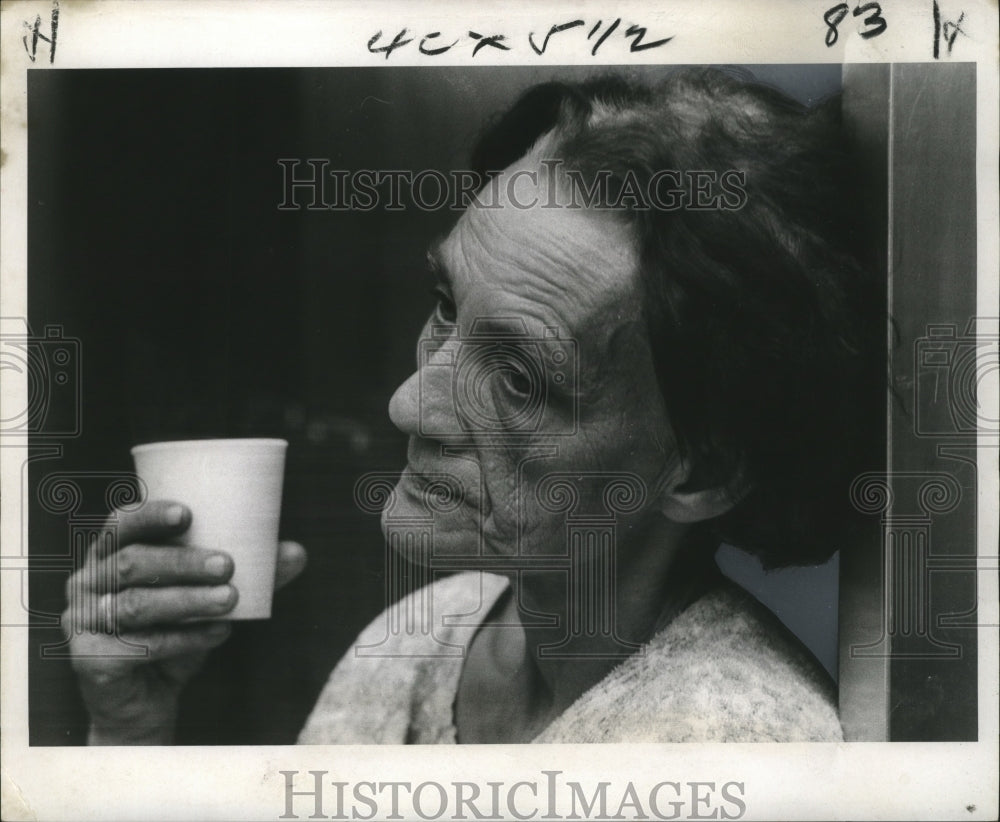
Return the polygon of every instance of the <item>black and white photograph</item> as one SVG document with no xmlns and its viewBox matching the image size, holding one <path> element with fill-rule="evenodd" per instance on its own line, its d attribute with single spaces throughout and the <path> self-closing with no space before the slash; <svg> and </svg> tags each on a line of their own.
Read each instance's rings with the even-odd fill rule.
<svg viewBox="0 0 1000 822">
<path fill-rule="evenodd" d="M 2 354 L 3 813 L 4 819 L 993 819 L 997 814 L 998 605 L 997 10 L 982 2 L 719 4 L 727 19 L 689 2 L 674 10 L 636 3 L 447 4 L 27 2 L 2 4 Z"/>
</svg>

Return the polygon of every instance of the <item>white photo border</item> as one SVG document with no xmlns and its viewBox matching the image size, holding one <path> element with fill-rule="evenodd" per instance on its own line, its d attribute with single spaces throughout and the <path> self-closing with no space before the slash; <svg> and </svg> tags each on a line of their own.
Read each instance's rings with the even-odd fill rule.
<svg viewBox="0 0 1000 822">
<path fill-rule="evenodd" d="M 617 797 L 630 781 L 643 796 L 659 782 L 743 782 L 744 819 L 995 819 L 997 815 L 998 645 L 996 628 L 979 629 L 979 741 L 974 743 L 867 743 L 762 745 L 617 745 L 362 747 L 44 748 L 28 746 L 27 629 L 6 628 L 1 648 L 3 817 L 7 819 L 279 819 L 286 810 L 285 771 L 325 771 L 324 779 L 353 783 L 367 781 L 544 783 L 546 770 L 591 786 L 609 780 Z M 881 1 L 880 8 L 890 27 L 880 36 L 865 39 L 846 28 L 837 44 L 825 46 L 823 13 L 836 4 L 830 0 L 700 3 L 688 0 L 659 4 L 582 0 L 521 5 L 493 2 L 476 7 L 466 3 L 228 2 L 224 0 L 125 2 L 61 2 L 54 68 L 427 65 L 419 51 L 401 48 L 388 59 L 366 48 L 375 30 L 500 30 L 520 46 L 516 52 L 481 51 L 473 57 L 471 40 L 435 59 L 437 65 L 684 63 L 825 63 L 930 62 L 932 56 L 931 2 Z M 53 0 L 25 0 L 0 7 L 2 163 L 0 170 L 0 300 L 3 316 L 27 316 L 27 72 L 47 70 L 46 40 L 30 54 L 31 22 L 40 17 L 42 35 L 49 31 Z M 996 316 L 998 300 L 998 46 L 996 5 L 988 0 L 941 0 L 941 6 L 964 14 L 961 38 L 944 58 L 977 63 L 978 315 Z M 587 47 L 558 45 L 540 56 L 527 47 L 527 35 L 561 19 L 632 17 L 654 31 L 675 37 L 667 48 L 630 53 L 624 40 L 594 58 Z M 19 498 L 25 445 L 9 440 L 1 444 L 3 571 L 27 539 Z M 997 555 L 997 449 L 980 448 L 979 555 Z M 979 613 L 982 624 L 998 625 L 996 574 L 979 574 Z M 0 574 L 4 615 L 22 606 L 21 572 Z M 28 390 L 22 375 L 2 374 L 3 402 L 19 408 Z M 521 810 L 546 819 L 545 796 L 524 791 Z M 298 818 L 308 818 L 312 808 L 296 799 Z"/>
</svg>

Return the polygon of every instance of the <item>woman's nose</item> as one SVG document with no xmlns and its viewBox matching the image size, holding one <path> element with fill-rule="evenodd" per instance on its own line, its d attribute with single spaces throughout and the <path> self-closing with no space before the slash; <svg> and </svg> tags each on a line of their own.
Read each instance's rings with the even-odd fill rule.
<svg viewBox="0 0 1000 822">
<path fill-rule="evenodd" d="M 446 341 L 423 339 L 418 344 L 417 370 L 397 388 L 389 402 L 389 415 L 392 422 L 401 432 L 410 436 L 433 438 L 444 435 L 457 435 L 463 432 L 457 417 L 452 396 L 452 382 L 457 346 L 453 340 Z"/>
<path fill-rule="evenodd" d="M 389 402 L 388 412 L 391 421 L 401 432 L 410 436 L 419 436 L 420 430 L 420 407 L 419 403 L 420 385 L 419 369 L 413 373 L 396 389 Z"/>
</svg>

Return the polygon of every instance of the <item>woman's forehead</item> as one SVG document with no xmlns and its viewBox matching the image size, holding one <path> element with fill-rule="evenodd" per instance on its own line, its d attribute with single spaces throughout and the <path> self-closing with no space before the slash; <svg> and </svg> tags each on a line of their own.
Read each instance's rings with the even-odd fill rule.
<svg viewBox="0 0 1000 822">
<path fill-rule="evenodd" d="M 490 183 L 492 189 L 467 208 L 450 234 L 442 241 L 436 253 L 450 278 L 457 300 L 473 305 L 482 302 L 520 303 L 543 312 L 547 307 L 564 319 L 576 319 L 619 307 L 637 292 L 637 247 L 631 227 L 610 213 L 574 207 L 557 198 L 550 198 L 543 168 L 529 157 L 501 172 Z"/>
</svg>

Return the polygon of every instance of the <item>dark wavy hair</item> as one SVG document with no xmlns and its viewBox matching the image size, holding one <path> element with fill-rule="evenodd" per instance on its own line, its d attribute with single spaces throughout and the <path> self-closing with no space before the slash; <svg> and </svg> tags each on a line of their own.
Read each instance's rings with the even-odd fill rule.
<svg viewBox="0 0 1000 822">
<path fill-rule="evenodd" d="M 849 535 L 853 518 L 847 489 L 856 473 L 878 466 L 884 427 L 887 320 L 884 285 L 864 261 L 871 236 L 860 226 L 858 187 L 850 147 L 841 127 L 838 96 L 811 108 L 747 77 L 717 69 L 678 70 L 654 88 L 614 75 L 576 83 L 552 82 L 533 87 L 484 131 L 472 155 L 473 169 L 487 178 L 521 158 L 542 136 L 552 132 L 554 156 L 583 175 L 609 172 L 613 186 L 630 176 L 643 186 L 660 169 L 745 172 L 746 204 L 733 210 L 625 208 L 617 213 L 632 226 L 639 240 L 645 314 L 658 379 L 681 454 L 690 466 L 689 488 L 726 487 L 740 500 L 730 512 L 709 524 L 720 538 L 756 554 L 767 568 L 825 562 Z"/>
</svg>

